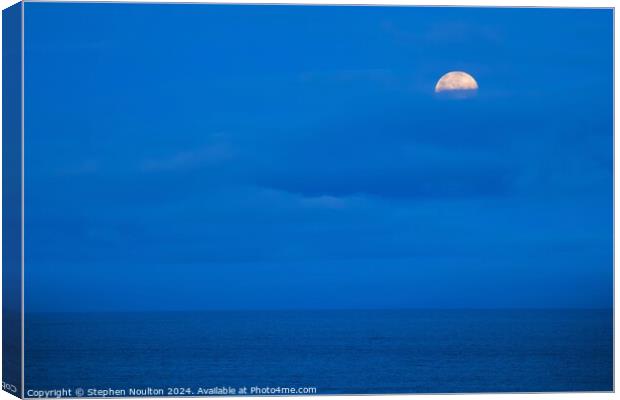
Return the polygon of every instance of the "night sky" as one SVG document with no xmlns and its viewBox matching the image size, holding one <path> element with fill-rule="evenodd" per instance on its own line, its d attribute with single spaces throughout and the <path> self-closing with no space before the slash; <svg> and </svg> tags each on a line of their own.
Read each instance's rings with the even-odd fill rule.
<svg viewBox="0 0 620 400">
<path fill-rule="evenodd" d="M 309 308 L 385 308 L 612 307 L 613 69 L 612 10 L 293 6 L 168 5 L 27 3 L 25 21 L 25 213 L 26 311 L 90 311 Z M 434 94 L 434 84 L 444 73 L 462 69 L 476 78 L 480 87 L 475 96 L 456 98 Z"/>
</svg>

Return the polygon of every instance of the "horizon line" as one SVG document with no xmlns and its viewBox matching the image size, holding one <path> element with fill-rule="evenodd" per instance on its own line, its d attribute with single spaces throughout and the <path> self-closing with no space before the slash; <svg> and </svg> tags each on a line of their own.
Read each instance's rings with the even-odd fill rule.
<svg viewBox="0 0 620 400">
<path fill-rule="evenodd" d="M 613 311 L 615 307 L 429 307 L 373 308 L 366 307 L 364 308 L 243 308 L 183 309 L 177 309 L 159 310 L 155 309 L 115 310 L 44 310 L 26 311 L 25 314 L 61 314 L 116 313 L 193 313 L 210 312 L 214 313 L 231 312 L 325 312 L 364 311 Z M 11 311 L 5 310 L 5 312 L 11 313 Z"/>
</svg>

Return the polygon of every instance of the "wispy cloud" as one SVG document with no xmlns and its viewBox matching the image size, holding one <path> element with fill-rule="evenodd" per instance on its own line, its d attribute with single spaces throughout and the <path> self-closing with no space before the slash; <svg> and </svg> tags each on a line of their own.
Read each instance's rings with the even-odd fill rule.
<svg viewBox="0 0 620 400">
<path fill-rule="evenodd" d="M 153 158 L 145 160 L 141 163 L 140 168 L 143 171 L 168 171 L 187 170 L 197 168 L 203 166 L 217 164 L 231 159 L 234 155 L 234 151 L 231 145 L 224 140 L 224 135 L 220 134 L 212 135 L 210 143 L 197 148 L 182 150 L 175 153 L 157 158 Z"/>
</svg>

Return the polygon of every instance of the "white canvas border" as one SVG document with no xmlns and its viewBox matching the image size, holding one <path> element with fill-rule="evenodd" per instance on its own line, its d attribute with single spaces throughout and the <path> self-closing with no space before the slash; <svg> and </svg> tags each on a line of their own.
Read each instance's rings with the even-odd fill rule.
<svg viewBox="0 0 620 400">
<path fill-rule="evenodd" d="M 377 6 L 458 6 L 481 7 L 547 7 L 570 8 L 615 8 L 617 1 L 549 0 L 504 1 L 482 0 L 473 1 L 463 0 L 427 0 L 423 1 L 409 0 L 271 0 L 240 0 L 230 1 L 224 0 L 212 1 L 172 0 L 130 0 L 122 3 L 156 3 L 229 4 L 280 4 L 303 5 L 347 5 L 354 6 L 358 5 Z M 407 395 L 377 395 L 372 397 L 387 400 L 443 400 L 454 399 L 456 395 L 461 400 L 474 400 L 483 397 L 501 400 L 529 399 L 552 400 L 560 399 L 575 400 L 597 399 L 602 400 L 615 398 L 615 393 L 562 393 L 507 393 L 447 394 L 419 395 L 415 394 Z M 24 178 L 24 83 L 23 78 L 24 56 L 22 47 L 22 312 L 23 314 L 24 278 L 24 225 L 24 206 L 23 202 Z M 619 147 L 614 134 L 614 250 L 618 241 L 615 234 L 616 220 L 615 208 L 619 205 L 616 182 L 620 168 L 615 162 L 615 156 Z M 615 117 L 618 108 L 615 98 L 617 83 L 615 79 L 617 68 L 617 60 L 616 43 L 618 43 L 618 32 L 614 28 L 614 133 L 617 127 L 617 121 Z M 615 292 L 619 278 L 615 273 L 615 267 L 618 255 L 614 252 L 614 332 L 615 334 L 618 314 Z M 121 2 L 120 1 L 72 0 L 24 0 L 28 2 L 44 1 L 53 2 L 77 2 L 88 3 Z M 360 396 L 343 395 L 339 396 L 321 395 L 321 399 L 355 400 L 368 395 Z M 4 9 L 16 3 L 14 0 L 0 0 L 0 7 Z M 614 366 L 619 342 L 618 336 L 614 334 Z M 0 204 L 2 191 L 1 139 L 0 141 Z M 0 391 L 0 400 L 15 398 L 6 392 Z M 315 400 L 318 396 L 295 396 L 295 399 Z M 618 380 L 618 369 L 614 368 L 614 387 Z M 22 319 L 22 367 L 23 369 L 23 338 L 24 328 Z M 238 400 L 244 397 L 230 396 L 231 400 Z M 22 19 L 22 40 L 24 37 L 24 23 Z M 1 20 L 0 20 L 0 44 L 2 39 Z M 269 397 L 252 397 L 256 399 L 266 399 Z M 0 95 L 0 110 L 2 105 L 2 100 Z M 0 229 L 0 243 L 2 238 L 2 233 Z M 0 258 L 2 254 L 2 249 L 0 244 Z M 0 92 L 3 85 L 0 81 Z M 293 397 L 280 396 L 287 399 Z M 24 378 L 22 369 L 22 383 Z M 2 69 L 0 61 L 0 74 Z M 2 286 L 0 279 L 0 291 Z M 0 329 L 2 323 L 0 318 Z"/>
</svg>

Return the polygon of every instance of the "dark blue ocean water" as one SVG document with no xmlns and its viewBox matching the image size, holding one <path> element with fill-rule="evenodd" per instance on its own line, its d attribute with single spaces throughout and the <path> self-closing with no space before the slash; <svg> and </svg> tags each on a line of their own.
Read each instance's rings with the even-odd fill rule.
<svg viewBox="0 0 620 400">
<path fill-rule="evenodd" d="M 262 386 L 315 386 L 318 394 L 341 393 L 395 393 L 537 391 L 612 391 L 612 310 L 414 310 L 378 311 L 168 312 L 160 313 L 26 314 L 25 389 L 166 387 Z"/>
</svg>

